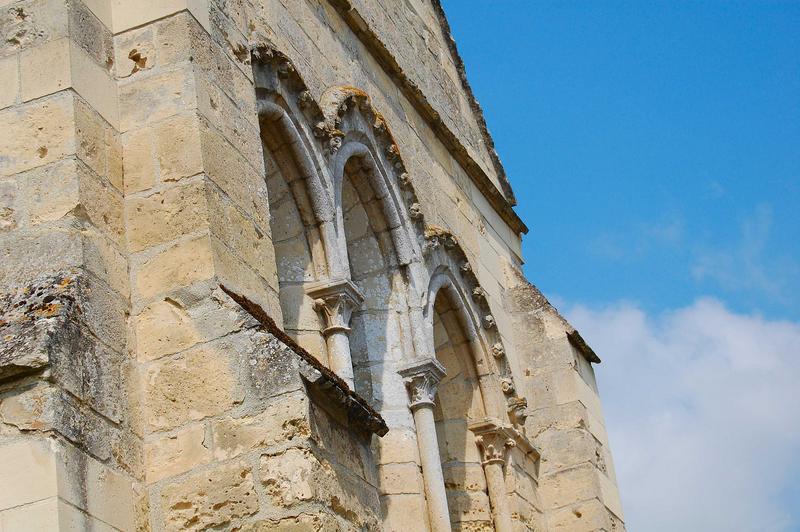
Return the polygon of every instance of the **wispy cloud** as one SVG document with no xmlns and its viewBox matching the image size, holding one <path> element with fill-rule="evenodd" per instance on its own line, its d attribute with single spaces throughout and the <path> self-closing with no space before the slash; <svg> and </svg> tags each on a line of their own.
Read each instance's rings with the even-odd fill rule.
<svg viewBox="0 0 800 532">
<path fill-rule="evenodd" d="M 777 302 L 784 303 L 797 296 L 789 288 L 791 283 L 800 275 L 800 267 L 794 259 L 778 254 L 770 253 L 768 249 L 771 227 L 773 222 L 771 208 L 767 205 L 760 205 L 752 216 L 745 219 L 742 224 L 740 238 L 733 246 L 714 248 L 707 247 L 698 252 L 692 267 L 692 274 L 695 279 L 701 281 L 713 281 L 725 290 L 755 292 Z"/>
<path fill-rule="evenodd" d="M 702 299 L 687 307 L 652 317 L 630 303 L 601 308 L 573 306 L 566 313 L 605 361 L 598 369 L 602 396 L 629 529 L 652 532 L 697 531 L 786 532 L 800 527 L 800 500 L 785 502 L 800 473 L 800 385 L 800 323 L 766 320 L 759 316 L 733 313 L 715 299 Z"/>
<path fill-rule="evenodd" d="M 636 224 L 625 234 L 620 233 L 604 232 L 595 237 L 589 244 L 589 249 L 591 253 L 601 258 L 624 261 L 636 259 L 665 248 L 671 248 L 681 244 L 684 238 L 684 220 L 678 216 L 670 216 L 654 222 L 644 222 Z"/>
</svg>

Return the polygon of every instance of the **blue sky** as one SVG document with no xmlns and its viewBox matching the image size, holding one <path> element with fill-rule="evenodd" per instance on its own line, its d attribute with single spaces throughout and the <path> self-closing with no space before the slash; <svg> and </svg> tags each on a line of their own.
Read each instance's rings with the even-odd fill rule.
<svg viewBox="0 0 800 532">
<path fill-rule="evenodd" d="M 527 274 L 581 330 L 604 361 L 598 372 L 630 530 L 800 530 L 800 494 L 794 484 L 800 473 L 800 398 L 800 251 L 800 1 L 507 1 L 444 0 L 444 6 L 471 82 L 519 200 L 518 212 L 532 230 L 523 243 Z M 678 440 L 697 472 L 675 475 L 674 463 L 666 463 L 655 440 Z M 656 482 L 640 473 L 651 463 L 675 482 Z M 732 415 L 727 405 L 752 397 L 745 411 Z M 664 498 L 678 501 L 663 515 Z M 731 468 L 742 471 L 736 478 L 720 473 Z M 646 386 L 628 386 L 635 379 Z"/>
<path fill-rule="evenodd" d="M 759 310 L 769 316 L 800 319 L 800 213 L 800 2 L 609 2 L 556 2 L 448 0 L 444 4 L 472 84 L 518 196 L 519 213 L 532 229 L 524 244 L 527 272 L 544 291 L 592 303 L 628 297 L 653 310 L 687 304 L 699 294 L 720 295 L 735 311 Z"/>
</svg>

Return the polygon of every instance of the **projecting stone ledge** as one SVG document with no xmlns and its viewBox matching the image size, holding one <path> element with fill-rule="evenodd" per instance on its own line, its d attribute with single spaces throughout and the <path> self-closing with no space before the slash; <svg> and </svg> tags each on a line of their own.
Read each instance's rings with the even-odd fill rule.
<svg viewBox="0 0 800 532">
<path fill-rule="evenodd" d="M 350 389 L 346 382 L 325 366 L 287 335 L 261 307 L 244 296 L 234 293 L 224 286 L 220 284 L 221 289 L 260 323 L 261 327 L 275 338 L 298 357 L 298 369 L 302 377 L 312 390 L 320 394 L 330 402 L 321 406 L 332 407 L 337 407 L 344 413 L 351 428 L 362 430 L 383 437 L 388 431 L 388 427 L 382 417 L 360 396 Z"/>
<path fill-rule="evenodd" d="M 78 279 L 76 275 L 64 273 L 40 278 L 29 284 L 14 288 L 0 295 L 0 380 L 16 377 L 41 371 L 49 366 L 54 351 L 76 340 L 76 334 L 70 334 L 67 324 L 80 310 L 80 306 L 76 301 L 79 297 Z"/>
</svg>

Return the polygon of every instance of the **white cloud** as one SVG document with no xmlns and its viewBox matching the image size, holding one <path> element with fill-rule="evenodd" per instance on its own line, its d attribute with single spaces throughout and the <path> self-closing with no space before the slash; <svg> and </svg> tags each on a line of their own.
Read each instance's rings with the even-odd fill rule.
<svg viewBox="0 0 800 532">
<path fill-rule="evenodd" d="M 765 320 L 759 316 L 732 313 L 715 299 L 701 299 L 690 306 L 657 316 L 648 316 L 633 304 L 621 304 L 600 309 L 574 306 L 565 313 L 603 359 L 598 377 L 628 525 L 631 532 L 733 532 L 784 532 L 800 528 L 800 500 L 788 501 L 788 492 L 800 475 L 800 323 Z"/>
</svg>

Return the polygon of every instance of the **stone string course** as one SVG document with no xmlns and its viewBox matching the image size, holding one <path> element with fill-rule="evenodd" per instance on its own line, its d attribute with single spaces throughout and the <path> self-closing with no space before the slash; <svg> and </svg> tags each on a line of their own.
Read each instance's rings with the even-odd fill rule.
<svg viewBox="0 0 800 532">
<path fill-rule="evenodd" d="M 34 530 L 453 530 L 622 531 L 623 515 L 592 364 L 601 359 L 521 273 L 521 235 L 527 230 L 513 211 L 514 199 L 437 0 L 136 0 L 14 0 L 0 3 L 0 366 L 0 487 L 0 525 L 2 532 Z M 413 368 L 437 368 L 420 403 Z M 320 298 L 336 301 L 347 291 L 347 313 Z"/>
</svg>

